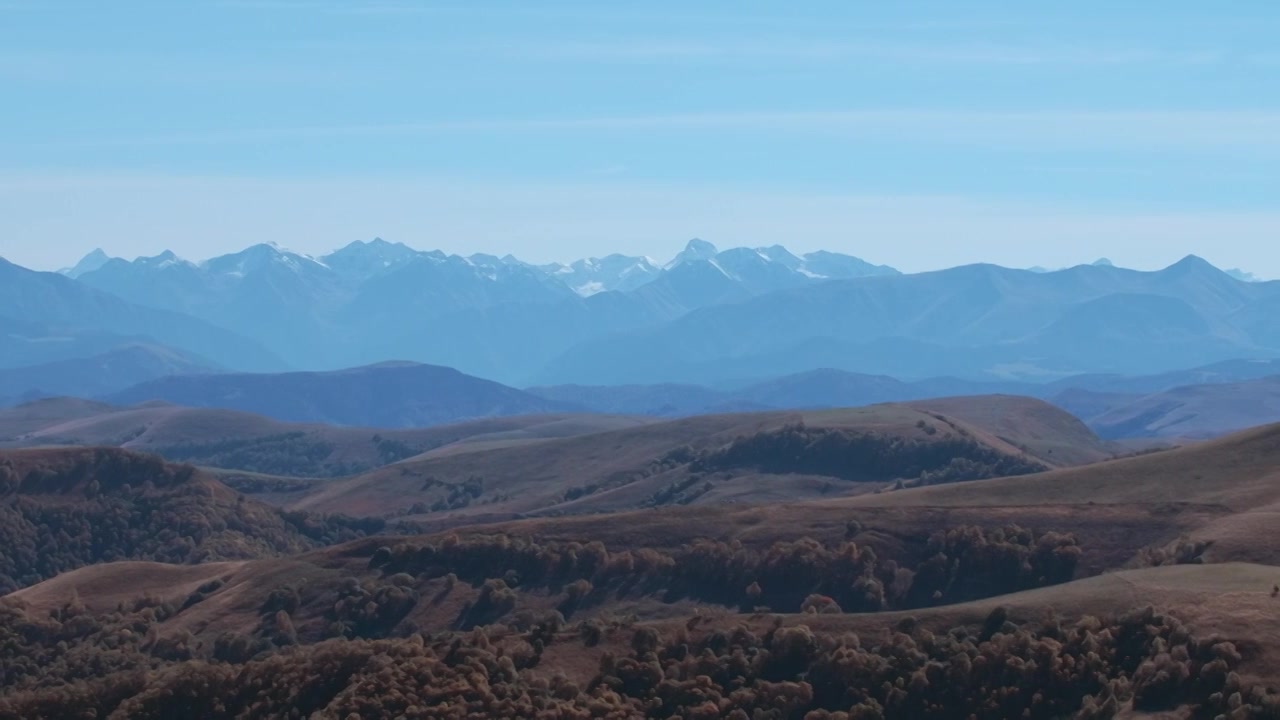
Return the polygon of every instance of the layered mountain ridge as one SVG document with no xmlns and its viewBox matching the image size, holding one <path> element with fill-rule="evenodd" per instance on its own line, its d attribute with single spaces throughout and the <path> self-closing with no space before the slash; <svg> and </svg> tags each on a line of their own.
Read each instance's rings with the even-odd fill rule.
<svg viewBox="0 0 1280 720">
<path fill-rule="evenodd" d="M 1148 375 L 1231 360 L 1280 358 L 1280 283 L 1243 281 L 1192 255 L 1158 272 L 1136 271 L 1101 262 L 1045 273 L 980 264 L 909 275 L 847 255 L 825 252 L 794 254 L 781 246 L 723 249 L 696 239 L 668 263 L 617 254 L 560 265 L 535 266 L 514 257 L 478 254 L 465 257 L 374 239 L 314 258 L 267 243 L 197 264 L 167 253 L 134 261 L 89 257 L 78 280 L 59 278 L 86 293 L 106 293 L 127 303 L 222 328 L 282 359 L 283 369 L 330 370 L 401 360 L 444 366 L 514 386 L 690 384 L 724 387 L 826 368 L 909 381 L 948 376 L 980 382 L 1045 382 L 1082 374 Z M 151 340 L 232 370 L 248 370 L 239 352 L 214 357 L 205 344 L 150 335 Z M 113 336 L 68 353 L 10 361 L 16 367 L 104 353 L 127 341 Z M 9 316 L 10 334 L 37 337 L 50 328 L 22 329 L 32 318 Z"/>
</svg>

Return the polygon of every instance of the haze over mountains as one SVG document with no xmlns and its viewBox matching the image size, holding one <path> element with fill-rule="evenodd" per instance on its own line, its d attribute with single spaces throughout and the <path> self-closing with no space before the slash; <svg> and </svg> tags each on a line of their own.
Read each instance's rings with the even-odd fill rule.
<svg viewBox="0 0 1280 720">
<path fill-rule="evenodd" d="M 303 372 L 276 374 L 223 374 L 163 377 L 105 397 L 110 403 L 127 406 L 157 400 L 189 407 L 212 407 L 257 413 L 285 421 L 388 428 L 432 426 L 476 418 L 546 414 L 569 411 L 579 407 L 539 397 L 494 382 L 468 376 L 450 368 L 404 363 L 387 363 L 335 372 Z"/>
<path fill-rule="evenodd" d="M 0 403 L 11 405 L 39 397 L 70 395 L 129 405 L 149 401 L 257 412 L 284 421 L 399 427 L 514 414 L 579 411 L 667 416 L 788 408 L 837 407 L 1000 392 L 1049 399 L 1083 418 L 1108 437 L 1149 436 L 1209 436 L 1272 418 L 1267 403 L 1254 403 L 1232 420 L 1200 401 L 1178 421 L 1154 419 L 1152 407 L 1185 407 L 1155 399 L 1139 412 L 1139 399 L 1176 388 L 1258 380 L 1279 370 L 1260 361 L 1280 357 L 1280 282 L 1245 282 L 1192 255 L 1162 271 L 1139 273 L 1104 261 L 1047 273 L 978 265 L 912 275 L 835 253 L 792 254 L 780 246 L 723 250 L 697 239 L 669 262 L 619 255 L 541 266 L 492 255 L 452 256 L 374 239 L 314 259 L 266 243 L 196 264 L 169 253 L 128 261 L 96 251 L 62 274 L 36 273 L 4 262 L 0 331 Z M 306 374 L 270 378 L 243 372 L 336 371 L 342 382 L 311 388 L 315 403 L 276 402 Z M 362 396 L 386 412 L 365 412 L 338 397 Z M 410 393 L 391 375 L 416 372 L 422 381 Z M 430 364 L 437 369 L 389 369 L 388 361 Z"/>
<path fill-rule="evenodd" d="M 357 243 L 316 259 L 265 244 L 195 265 L 169 253 L 130 261 L 91 256 L 64 277 L 6 266 L 11 308 L 52 286 L 91 302 L 99 336 L 82 331 L 59 343 L 27 342 L 20 352 L 6 352 L 6 365 L 17 366 L 94 355 L 141 336 L 230 370 L 292 369 L 327 370 L 400 360 L 442 365 L 511 385 L 720 384 L 760 380 L 824 367 L 911 380 L 950 375 L 971 380 L 1050 380 L 1083 373 L 1151 374 L 1240 358 L 1275 357 L 1280 351 L 1280 330 L 1270 319 L 1280 312 L 1280 283 L 1241 281 L 1194 256 L 1158 272 L 1141 272 L 1100 264 L 1042 273 L 979 264 L 910 276 L 848 256 L 819 252 L 797 257 L 780 246 L 723 250 L 697 239 L 668 264 L 616 255 L 564 265 L 534 266 L 508 256 L 449 256 L 378 240 Z M 63 328 L 37 322 L 51 310 L 42 306 L 37 313 L 0 313 L 13 337 L 52 338 Z M 123 319 L 146 311 L 156 319 L 147 326 Z M 91 323 L 64 310 L 61 325 Z"/>
<path fill-rule="evenodd" d="M 257 371 L 283 370 L 285 363 L 258 343 L 237 332 L 173 310 L 171 305 L 149 306 L 135 303 L 60 274 L 29 271 L 0 258 L 0 367 L 13 368 L 88 357 L 140 343 L 164 345 L 206 365 Z"/>
</svg>

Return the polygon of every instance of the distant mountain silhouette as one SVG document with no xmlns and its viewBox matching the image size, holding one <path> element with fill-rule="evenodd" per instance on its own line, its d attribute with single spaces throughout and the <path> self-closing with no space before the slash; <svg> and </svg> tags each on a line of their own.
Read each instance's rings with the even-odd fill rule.
<svg viewBox="0 0 1280 720">
<path fill-rule="evenodd" d="M 113 259 L 105 253 L 100 247 L 92 251 L 79 261 L 75 266 L 58 271 L 62 274 L 73 278 L 77 278 L 89 272 L 99 269 Z"/>
<path fill-rule="evenodd" d="M 1087 420 L 1101 436 L 1112 439 L 1154 437 L 1176 439 L 1205 439 L 1256 426 L 1280 422 L 1280 374 L 1238 383 L 1189 385 L 1128 399 Z"/>
<path fill-rule="evenodd" d="M 984 382 L 1050 382 L 1083 374 L 1148 375 L 1242 357 L 1280 357 L 1280 282 L 1241 282 L 1194 255 L 1158 272 L 1138 272 L 1099 262 L 1047 273 L 977 264 L 910 276 L 834 252 L 794 254 L 779 246 L 722 250 L 697 239 L 668 264 L 620 255 L 566 265 L 533 266 L 508 255 L 446 255 L 375 239 L 315 259 L 267 243 L 197 264 L 166 253 L 129 262 L 115 258 L 80 277 L 79 294 L 95 297 L 83 284 L 119 297 L 136 313 L 140 305 L 164 312 L 189 336 L 158 336 L 147 328 L 111 320 L 119 314 L 93 302 L 59 351 L 14 350 L 9 365 L 28 365 L 99 354 L 127 342 L 159 342 L 233 369 L 260 369 L 263 355 L 230 350 L 246 343 L 200 331 L 177 312 L 250 339 L 298 369 L 324 370 L 367 365 L 394 358 L 450 367 L 511 385 L 717 385 L 782 377 L 824 368 L 901 379 L 951 377 Z M 7 324 L 35 323 L 36 329 L 18 336 L 47 337 L 59 328 L 8 312 Z M 13 300 L 30 303 L 30 293 L 16 292 Z"/>
<path fill-rule="evenodd" d="M 844 254 L 814 253 L 800 258 L 779 247 L 718 251 L 712 244 L 696 240 L 665 268 L 645 258 L 614 255 L 562 265 L 535 266 L 513 258 L 479 254 L 466 257 L 417 250 L 376 238 L 315 258 L 265 243 L 197 264 L 185 261 L 170 252 L 131 261 L 112 259 L 79 275 L 83 283 L 143 306 L 183 312 L 252 337 L 299 368 L 330 369 L 371 363 L 394 357 L 458 367 L 475 374 L 511 382 L 524 381 L 566 349 L 588 340 L 673 320 L 696 309 L 835 279 L 897 272 Z"/>
<path fill-rule="evenodd" d="M 1192 369 L 1152 375 L 1082 375 L 1047 383 L 1015 382 L 979 382 L 943 377 L 907 382 L 888 377 L 822 369 L 776 378 L 733 390 L 715 390 L 695 385 L 557 386 L 530 388 L 532 394 L 584 407 L 592 411 L 672 417 L 757 410 L 802 410 L 853 407 L 883 403 L 930 401 L 937 398 L 1019 395 L 1046 400 L 1082 420 L 1107 439 L 1148 438 L 1213 438 L 1247 427 L 1280 421 L 1280 360 L 1260 361 L 1235 360 Z"/>
<path fill-rule="evenodd" d="M 929 273 L 832 281 L 702 308 L 670 322 L 583 343 L 554 360 L 537 379 L 543 384 L 713 383 L 722 378 L 779 376 L 821 367 L 900 377 L 958 376 L 1044 381 L 1085 373 L 1150 374 L 1235 358 L 1280 355 L 1280 329 L 1272 319 L 1280 309 L 1280 283 L 1247 283 L 1236 280 L 1201 259 L 1191 256 L 1160 272 L 1140 272 L 1108 266 L 1081 266 L 1048 274 L 978 264 Z"/>
<path fill-rule="evenodd" d="M 556 277 L 577 293 L 584 297 L 607 291 L 629 291 L 637 289 L 657 278 L 663 270 L 647 257 L 632 257 L 619 254 L 612 254 L 601 258 L 591 258 L 579 260 L 567 265 L 557 263 L 541 266 L 542 270 Z"/>
<path fill-rule="evenodd" d="M 140 383 L 167 376 L 211 373 L 215 370 L 210 364 L 177 351 L 157 345 L 136 344 L 123 346 L 93 357 L 72 359 L 28 367 L 0 369 L 0 405 L 42 397 L 72 396 L 90 398 L 120 391 Z"/>
<path fill-rule="evenodd" d="M 245 370 L 279 370 L 285 366 L 281 360 L 245 336 L 166 307 L 147 307 L 124 300 L 114 294 L 94 289 L 79 281 L 59 274 L 31 271 L 0 259 L 0 330 L 0 367 L 20 367 L 94 356 L 128 345 L 141 343 L 164 345 L 224 367 Z"/>
<path fill-rule="evenodd" d="M 490 381 L 472 377 L 452 369 L 411 363 L 395 362 L 340 371 L 273 374 L 229 374 L 171 377 L 154 380 L 102 398 L 113 405 L 128 406 L 156 400 L 189 407 L 239 410 L 289 422 L 312 422 L 336 425 L 394 428 L 431 426 L 478 418 L 564 412 L 578 409 L 569 404 L 548 400 Z"/>
</svg>

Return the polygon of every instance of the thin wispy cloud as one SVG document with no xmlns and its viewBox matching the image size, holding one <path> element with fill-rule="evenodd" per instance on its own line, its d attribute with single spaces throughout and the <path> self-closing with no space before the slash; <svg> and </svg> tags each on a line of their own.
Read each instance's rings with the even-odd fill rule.
<svg viewBox="0 0 1280 720">
<path fill-rule="evenodd" d="M 454 5 L 426 2 L 398 2 L 349 0 L 345 2 L 328 2 L 321 0 L 225 0 L 216 4 L 221 8 L 235 10 L 270 11 L 315 12 L 334 14 L 357 15 L 365 14 L 374 15 L 387 15 L 455 12 L 466 10 L 468 6 L 460 4 Z"/>
<path fill-rule="evenodd" d="M 480 46 L 476 51 L 529 59 L 572 61 L 633 62 L 656 62 L 743 61 L 754 60 L 826 62 L 842 60 L 882 60 L 903 63 L 951 63 L 1013 65 L 1131 65 L 1139 64 L 1198 65 L 1222 62 L 1228 59 L 1223 53 L 1210 49 L 1167 50 L 1129 47 L 977 44 L 852 42 L 795 41 L 790 39 L 765 37 L 746 42 L 716 42 L 657 39 L 592 43 L 587 42 L 516 46 L 508 45 Z"/>
<path fill-rule="evenodd" d="M 1107 111 L 1034 110 L 1006 111 L 888 109 L 884 110 L 730 111 L 548 118 L 474 118 L 422 122 L 303 126 L 199 131 L 49 143 L 58 146 L 230 145 L 288 141 L 302 142 L 347 137 L 407 137 L 473 133 L 532 133 L 651 131 L 714 132 L 728 129 L 783 133 L 826 133 L 871 141 L 879 138 L 914 139 L 924 142 L 1007 145 L 1168 147 L 1176 146 L 1280 148 L 1280 111 L 1125 110 Z"/>
</svg>

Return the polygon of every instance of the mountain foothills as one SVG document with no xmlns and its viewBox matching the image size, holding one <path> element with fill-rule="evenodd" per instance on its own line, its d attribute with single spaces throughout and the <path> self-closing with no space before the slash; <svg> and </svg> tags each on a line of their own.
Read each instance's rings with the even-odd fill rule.
<svg viewBox="0 0 1280 720">
<path fill-rule="evenodd" d="M 489 419 L 427 428 L 393 429 L 290 423 L 236 411 L 182 407 L 155 402 L 132 407 L 121 407 L 67 398 L 55 398 L 0 411 L 0 448 L 56 446 L 112 446 L 153 453 L 174 461 L 248 473 L 300 477 L 331 477 L 361 473 L 439 449 L 481 442 L 522 442 L 638 426 L 648 422 L 645 418 L 598 415 L 530 415 Z"/>
<path fill-rule="evenodd" d="M 1147 717 L 1246 720 L 1280 717 L 1280 423 L 1279 284 L 1240 280 L 1193 256 L 1159 272 L 1128 271 L 1103 262 L 1048 273 L 978 265 L 910 276 L 835 253 L 793 254 L 780 247 L 723 250 L 696 240 L 669 263 L 619 255 L 539 267 L 508 256 L 453 256 L 375 240 L 312 259 L 265 244 L 196 265 L 168 253 L 127 262 L 98 251 L 60 274 L 0 267 L 0 718 L 451 718 L 820 720 Z"/>
<path fill-rule="evenodd" d="M 452 256 L 374 239 L 314 259 L 267 244 L 196 264 L 169 254 L 129 261 L 93 255 L 63 276 L 27 272 L 25 297 L 57 281 L 92 297 L 115 296 L 120 314 L 151 308 L 192 328 L 211 325 L 227 330 L 216 353 L 206 332 L 183 338 L 156 327 L 129 327 L 128 332 L 231 370 L 263 370 L 264 354 L 229 348 L 263 348 L 297 370 L 333 370 L 395 359 L 447 366 L 515 386 L 745 383 L 822 368 L 908 379 L 951 376 L 974 380 L 1045 381 L 1084 373 L 1141 374 L 1171 371 L 1239 358 L 1274 357 L 1280 350 L 1280 338 L 1271 319 L 1280 308 L 1280 283 L 1241 281 L 1193 256 L 1159 272 L 1140 272 L 1107 265 L 1086 265 L 1048 273 L 980 265 L 909 275 L 836 253 L 792 254 L 780 246 L 722 250 L 697 239 L 669 263 L 616 255 L 559 265 L 535 266 L 508 256 Z M 8 366 L 29 365 L 105 352 L 121 339 L 71 336 L 52 349 L 6 354 Z M 55 338 L 74 319 L 64 311 L 60 324 L 40 320 L 48 308 L 33 316 L 4 311 L 10 337 Z M 103 332 L 125 334 L 118 322 L 102 324 Z"/>
<path fill-rule="evenodd" d="M 914 718 L 1116 716 L 1268 718 L 1280 711 L 1274 680 L 1280 670 L 1280 613 L 1276 612 L 1280 539 L 1270 526 L 1279 495 L 1280 425 L 1260 428 L 1192 447 L 1082 465 L 1047 461 L 1066 447 L 1099 442 L 1035 401 L 988 399 L 837 413 L 707 418 L 539 441 L 540 457 L 489 459 L 521 447 L 456 448 L 409 462 L 409 477 L 385 491 L 431 495 L 482 461 L 497 473 L 439 493 L 444 505 L 390 525 L 382 508 L 363 520 L 276 509 L 230 490 L 208 472 L 121 450 L 46 449 L 0 452 L 0 503 L 9 518 L 0 559 L 10 593 L 1 599 L 0 717 L 267 717 L 297 713 L 314 717 Z M 471 512 L 469 502 L 522 503 L 572 492 L 582 480 L 618 481 L 617 469 L 659 452 L 668 462 L 578 497 L 617 499 L 565 512 L 512 515 Z M 715 487 L 699 501 L 638 505 L 617 493 L 687 462 Z M 826 472 L 835 490 L 739 504 L 732 486 L 762 488 L 808 472 Z M 863 492 L 846 489 L 927 466 L 934 454 L 985 472 Z M 338 481 L 334 504 L 364 515 L 381 484 Z M 440 533 L 415 523 L 434 514 L 462 521 Z M 698 441 L 673 453 L 664 449 L 684 436 Z M 695 483 L 660 495 L 679 497 L 697 489 Z"/>
</svg>

